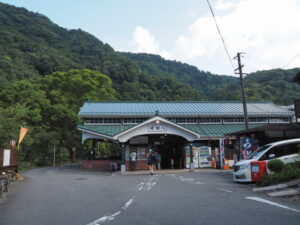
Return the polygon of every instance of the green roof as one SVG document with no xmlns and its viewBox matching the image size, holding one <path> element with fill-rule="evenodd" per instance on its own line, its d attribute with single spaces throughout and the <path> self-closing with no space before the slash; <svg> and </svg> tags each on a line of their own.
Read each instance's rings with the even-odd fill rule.
<svg viewBox="0 0 300 225">
<path fill-rule="evenodd" d="M 231 116 L 243 116 L 243 106 L 242 102 L 208 102 L 196 101 L 194 102 L 86 102 L 80 110 L 79 115 L 83 117 L 92 116 L 120 117 L 125 116 L 134 116 L 153 117 L 158 110 L 159 116 Z M 291 117 L 294 113 L 270 102 L 248 102 L 247 105 L 248 116 L 286 116 Z"/>
<path fill-rule="evenodd" d="M 238 131 L 245 130 L 245 125 L 243 124 L 193 124 L 195 125 L 189 124 L 191 125 L 183 124 L 185 125 L 180 125 L 199 134 L 202 136 L 218 137 L 225 136 L 225 134 L 230 133 L 236 132 Z M 249 124 L 249 128 L 253 128 L 258 127 L 263 125 L 265 124 Z"/>
<path fill-rule="evenodd" d="M 245 125 L 241 124 L 188 124 L 190 125 L 185 124 L 177 125 L 179 124 L 176 125 L 183 127 L 199 134 L 200 136 L 205 137 L 221 137 L 226 135 L 224 134 L 240 131 L 245 129 Z M 113 137 L 114 136 L 135 126 L 137 125 L 78 125 L 78 128 L 84 130 L 93 132 L 107 136 Z M 248 127 L 253 128 L 264 125 L 265 124 L 252 124 Z"/>
<path fill-rule="evenodd" d="M 82 129 L 84 130 L 93 132 L 107 136 L 113 137 L 113 136 L 117 135 L 117 134 L 129 129 L 132 127 L 136 126 L 134 125 L 97 125 L 78 125 L 77 127 L 78 129 Z"/>
</svg>

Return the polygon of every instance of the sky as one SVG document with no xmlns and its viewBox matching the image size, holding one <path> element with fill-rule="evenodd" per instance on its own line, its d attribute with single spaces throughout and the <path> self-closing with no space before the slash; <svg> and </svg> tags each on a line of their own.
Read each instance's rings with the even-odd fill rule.
<svg viewBox="0 0 300 225">
<path fill-rule="evenodd" d="M 1 2 L 25 8 L 31 11 L 41 13 L 60 26 L 69 29 L 81 29 L 90 33 L 111 46 L 117 51 L 121 51 L 138 53 L 142 52 L 156 54 L 166 59 L 180 61 L 197 67 L 201 70 L 208 71 L 215 74 L 230 75 L 236 76 L 233 71 L 237 66 L 237 61 L 233 59 L 238 52 L 243 52 L 242 63 L 244 65 L 243 72 L 249 73 L 261 70 L 280 68 L 284 69 L 300 67 L 300 0 L 209 0 L 229 54 L 227 55 L 225 49 L 206 0 L 64 0 L 0 0 Z"/>
</svg>

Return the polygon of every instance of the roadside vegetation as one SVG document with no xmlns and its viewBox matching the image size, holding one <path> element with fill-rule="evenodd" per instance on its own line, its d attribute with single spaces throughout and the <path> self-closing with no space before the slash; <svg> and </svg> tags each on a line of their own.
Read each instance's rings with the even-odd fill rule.
<svg viewBox="0 0 300 225">
<path fill-rule="evenodd" d="M 258 185 L 263 186 L 267 186 L 281 183 L 291 181 L 289 180 L 300 178 L 300 161 L 299 161 L 293 163 L 283 164 L 282 161 L 278 160 L 271 160 L 268 164 L 268 168 L 272 170 L 275 173 L 264 175 L 263 179 L 262 180 Z"/>
</svg>

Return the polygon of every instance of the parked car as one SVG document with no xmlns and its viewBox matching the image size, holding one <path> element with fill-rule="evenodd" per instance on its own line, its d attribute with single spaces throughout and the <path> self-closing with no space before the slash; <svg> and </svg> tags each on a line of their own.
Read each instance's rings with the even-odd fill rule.
<svg viewBox="0 0 300 225">
<path fill-rule="evenodd" d="M 295 138 L 297 139 L 292 139 L 281 141 L 270 143 L 261 147 L 256 151 L 251 154 L 248 158 L 240 161 L 235 164 L 233 168 L 234 169 L 233 176 L 234 181 L 239 182 L 251 182 L 251 174 L 250 161 L 265 161 L 267 162 L 272 159 L 280 159 L 285 163 L 289 163 L 297 161 L 300 161 L 300 138 Z M 267 173 L 270 172 L 267 168 Z"/>
</svg>

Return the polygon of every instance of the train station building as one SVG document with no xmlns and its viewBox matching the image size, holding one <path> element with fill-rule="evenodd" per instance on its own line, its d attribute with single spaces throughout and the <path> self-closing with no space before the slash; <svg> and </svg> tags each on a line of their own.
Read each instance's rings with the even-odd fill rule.
<svg viewBox="0 0 300 225">
<path fill-rule="evenodd" d="M 242 102 L 206 102 L 198 101 L 184 102 L 85 102 L 78 115 L 83 119 L 83 124 L 78 125 L 78 130 L 82 132 L 82 143 L 85 143 L 88 139 L 93 139 L 93 148 L 87 151 L 93 155 L 94 143 L 105 142 L 110 142 L 115 145 L 120 146 L 120 152 L 119 159 L 116 160 L 120 166 L 122 173 L 129 169 L 129 156 L 132 151 L 136 152 L 137 156 L 136 169 L 147 169 L 147 152 L 149 148 L 155 149 L 161 156 L 161 164 L 162 168 L 199 168 L 211 166 L 211 158 L 216 157 L 223 154 L 223 157 L 232 158 L 232 154 L 235 150 L 235 136 L 226 136 L 226 134 L 240 131 L 245 129 L 243 106 Z M 247 102 L 249 129 L 269 124 L 291 124 L 294 113 L 286 109 L 269 102 Z M 83 168 L 97 168 L 101 169 L 102 166 L 107 166 L 112 160 L 100 160 L 92 157 L 86 160 L 83 160 L 81 164 Z"/>
</svg>

